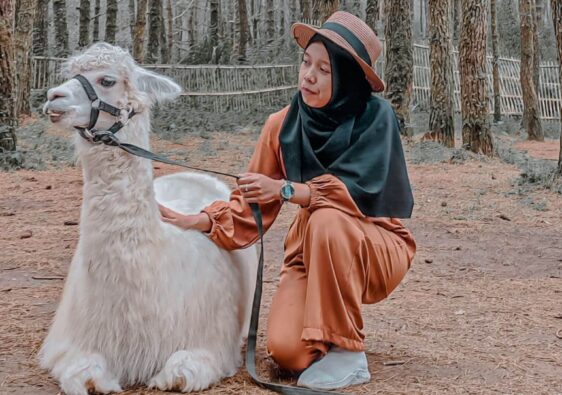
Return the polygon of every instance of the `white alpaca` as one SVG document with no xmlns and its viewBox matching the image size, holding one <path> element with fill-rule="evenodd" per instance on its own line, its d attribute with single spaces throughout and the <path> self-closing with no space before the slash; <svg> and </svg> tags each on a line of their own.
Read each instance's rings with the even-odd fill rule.
<svg viewBox="0 0 562 395">
<path fill-rule="evenodd" d="M 76 134 L 76 154 L 83 168 L 84 182 L 79 242 L 69 270 L 61 302 L 48 335 L 40 351 L 41 366 L 50 370 L 66 394 L 86 395 L 90 389 L 105 393 L 121 391 L 122 386 L 144 384 L 164 390 L 176 389 L 184 392 L 206 388 L 224 377 L 234 375 L 241 362 L 241 344 L 247 331 L 257 265 L 255 248 L 231 252 L 221 250 L 202 233 L 195 231 L 184 231 L 161 220 L 156 200 L 171 208 L 186 213 L 196 213 L 213 201 L 228 199 L 229 189 L 215 178 L 199 174 L 181 173 L 153 179 L 151 162 L 128 154 L 118 148 L 90 143 Z M 180 92 L 180 87 L 169 79 L 139 68 L 127 52 L 101 42 L 67 61 L 66 76 L 84 75 L 103 101 L 121 109 L 123 121 L 131 108 L 137 113 L 116 136 L 121 140 L 148 149 L 150 125 L 149 109 L 154 103 L 175 98 Z M 89 123 L 91 104 L 78 80 L 72 79 L 49 91 L 45 109 L 52 121 L 70 130 Z M 95 129 L 104 130 L 117 121 L 112 115 L 101 113 Z"/>
</svg>

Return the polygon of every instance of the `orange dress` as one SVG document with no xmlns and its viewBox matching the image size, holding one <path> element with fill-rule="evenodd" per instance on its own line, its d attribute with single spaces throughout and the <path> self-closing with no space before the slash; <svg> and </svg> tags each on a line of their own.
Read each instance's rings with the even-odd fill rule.
<svg viewBox="0 0 562 395">
<path fill-rule="evenodd" d="M 374 303 L 386 298 L 404 277 L 411 264 L 416 248 L 413 236 L 397 218 L 366 217 L 357 207 L 343 182 L 333 175 L 325 174 L 308 181 L 311 193 L 310 206 L 300 208 L 288 232 L 285 242 L 285 251 L 279 286 L 273 298 L 268 320 L 267 345 L 269 354 L 283 369 L 300 372 L 327 352 L 330 344 L 354 351 L 362 351 L 364 338 L 361 305 Z M 258 239 L 257 229 L 249 206 L 238 190 L 234 190 L 228 202 L 218 201 L 203 210 L 211 217 L 212 227 L 208 236 L 220 247 L 231 250 L 247 247 Z M 247 172 L 260 173 L 274 179 L 286 179 L 279 140 L 279 134 L 289 106 L 267 118 Z M 275 201 L 261 206 L 264 228 L 269 229 L 279 212 L 283 202 Z"/>
</svg>

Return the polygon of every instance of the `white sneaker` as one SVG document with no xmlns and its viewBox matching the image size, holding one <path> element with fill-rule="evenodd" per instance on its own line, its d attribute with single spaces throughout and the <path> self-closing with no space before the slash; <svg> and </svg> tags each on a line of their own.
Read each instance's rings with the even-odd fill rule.
<svg viewBox="0 0 562 395">
<path fill-rule="evenodd" d="M 366 356 L 364 352 L 354 352 L 345 350 L 338 347 L 332 347 L 326 355 L 320 360 L 312 364 L 310 367 L 303 371 L 298 380 L 297 385 L 303 387 L 325 390 L 329 390 L 348 387 L 349 386 L 363 384 L 369 382 L 371 377 L 368 368 Z"/>
</svg>

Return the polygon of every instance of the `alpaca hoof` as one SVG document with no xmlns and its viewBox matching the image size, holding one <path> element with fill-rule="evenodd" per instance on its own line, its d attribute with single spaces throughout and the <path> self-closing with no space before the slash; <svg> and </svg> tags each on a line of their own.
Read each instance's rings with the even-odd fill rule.
<svg viewBox="0 0 562 395">
<path fill-rule="evenodd" d="M 199 391 L 205 389 L 218 380 L 219 375 L 214 364 L 214 359 L 211 354 L 203 350 L 189 351 L 182 350 L 176 352 L 169 358 L 164 367 L 159 373 L 150 380 L 148 384 L 150 388 L 157 388 L 164 391 L 169 390 L 180 391 L 184 392 Z"/>
<path fill-rule="evenodd" d="M 85 357 L 67 367 L 60 378 L 60 384 L 61 388 L 66 395 L 88 395 L 89 391 L 93 391 L 98 393 L 105 394 L 123 391 L 117 380 L 109 375 L 105 366 L 105 362 L 101 356 L 95 355 L 96 356 Z"/>
</svg>

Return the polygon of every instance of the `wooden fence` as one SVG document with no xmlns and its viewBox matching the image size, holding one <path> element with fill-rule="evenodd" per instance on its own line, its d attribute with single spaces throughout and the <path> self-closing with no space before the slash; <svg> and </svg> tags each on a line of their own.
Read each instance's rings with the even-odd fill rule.
<svg viewBox="0 0 562 395">
<path fill-rule="evenodd" d="M 279 65 L 230 66 L 222 65 L 144 65 L 149 69 L 171 77 L 184 88 L 184 101 L 195 107 L 201 106 L 210 107 L 217 111 L 252 109 L 266 105 L 273 106 L 288 103 L 295 91 L 299 65 L 291 64 Z M 521 115 L 523 110 L 522 96 L 519 78 L 520 60 L 511 58 L 499 58 L 500 78 L 501 110 L 503 115 Z M 553 63 L 543 63 L 540 68 L 539 102 L 542 120 L 560 120 L 561 92 L 558 76 L 558 65 Z M 412 106 L 421 111 L 429 109 L 431 77 L 428 46 L 415 44 L 413 53 L 414 57 L 414 73 Z M 57 85 L 61 82 L 59 70 L 64 59 L 41 57 L 34 57 L 32 61 L 33 73 L 32 89 L 43 89 Z M 460 79 L 458 69 L 458 53 L 454 50 L 453 57 L 454 79 L 454 98 L 456 111 L 460 111 Z M 487 75 L 489 94 L 489 111 L 493 113 L 492 76 L 492 59 L 489 55 L 487 59 Z M 384 57 L 376 65 L 377 72 L 384 78 Z"/>
<path fill-rule="evenodd" d="M 523 105 L 520 81 L 520 59 L 507 58 L 499 57 L 500 87 L 501 115 L 522 115 Z M 560 120 L 560 109 L 562 105 L 557 63 L 547 62 L 540 65 L 539 102 L 542 120 Z M 419 106 L 421 110 L 429 110 L 431 78 L 429 55 L 429 46 L 415 44 L 413 54 L 414 59 L 413 106 Z M 458 52 L 454 50 L 453 57 L 454 99 L 456 112 L 460 112 L 460 77 L 458 65 Z M 493 102 L 492 57 L 488 55 L 486 64 L 487 70 L 487 81 L 489 101 L 489 111 L 493 114 Z M 384 79 L 384 58 L 377 63 L 377 70 Z"/>
<path fill-rule="evenodd" d="M 192 106 L 199 107 L 212 108 L 216 111 L 235 110 L 254 108 L 265 105 L 271 106 L 289 102 L 295 91 L 298 72 L 298 66 L 294 64 L 280 65 L 232 66 L 224 65 L 143 65 L 148 69 L 170 77 L 183 88 L 182 99 Z M 32 89 L 44 89 L 61 84 L 60 68 L 65 59 L 58 58 L 34 57 L 32 61 Z"/>
</svg>

